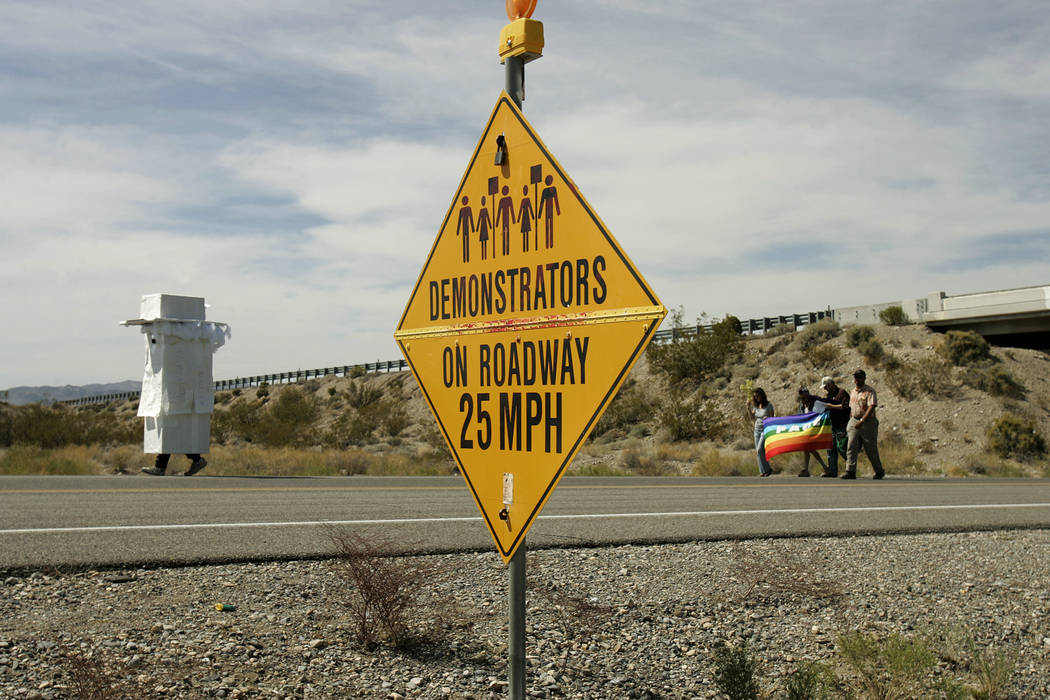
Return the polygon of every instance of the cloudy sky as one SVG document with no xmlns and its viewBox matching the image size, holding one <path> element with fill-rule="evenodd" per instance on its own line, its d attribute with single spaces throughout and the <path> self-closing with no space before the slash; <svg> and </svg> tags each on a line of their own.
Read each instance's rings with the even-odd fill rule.
<svg viewBox="0 0 1050 700">
<path fill-rule="evenodd" d="M 234 339 L 216 355 L 216 378 L 398 358 L 392 332 L 504 80 L 495 49 L 505 17 L 500 0 L 265 0 L 83 0 L 71 1 L 5 0 L 0 18 L 0 387 L 113 381 L 139 378 L 143 351 L 139 334 L 116 323 L 136 316 L 142 293 L 165 292 L 207 297 L 210 319 L 231 323 Z M 546 56 L 527 67 L 525 114 L 668 307 L 684 306 L 685 316 L 735 314 L 744 318 L 925 296 L 1050 283 L 1050 13 L 1040 0 L 863 1 L 541 0 L 535 18 L 545 22 Z"/>
</svg>

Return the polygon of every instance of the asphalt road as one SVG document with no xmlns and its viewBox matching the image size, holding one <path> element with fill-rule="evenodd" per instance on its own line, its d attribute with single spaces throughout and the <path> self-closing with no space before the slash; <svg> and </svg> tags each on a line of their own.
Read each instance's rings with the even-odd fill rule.
<svg viewBox="0 0 1050 700">
<path fill-rule="evenodd" d="M 404 551 L 496 550 L 461 478 L 370 477 L 274 478 L 211 477 L 32 477 L 0 476 L 0 570 L 238 561 L 326 556 L 333 551 L 330 532 L 334 528 L 382 537 Z M 849 534 L 1050 527 L 1050 480 L 862 479 L 854 482 L 784 476 L 771 478 L 564 478 L 528 535 L 529 547 L 665 542 L 764 536 Z"/>
</svg>

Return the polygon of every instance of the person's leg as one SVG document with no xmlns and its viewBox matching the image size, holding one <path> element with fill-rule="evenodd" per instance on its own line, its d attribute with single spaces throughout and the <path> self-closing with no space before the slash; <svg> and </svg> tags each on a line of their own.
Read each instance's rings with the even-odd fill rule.
<svg viewBox="0 0 1050 700">
<path fill-rule="evenodd" d="M 143 467 L 141 471 L 147 474 L 157 476 L 164 476 L 170 455 L 165 453 L 161 453 L 156 456 L 154 464 L 152 467 Z"/>
<path fill-rule="evenodd" d="M 827 467 L 822 475 L 824 477 L 833 477 L 837 476 L 838 466 L 838 455 L 836 442 L 837 434 L 833 433 L 833 439 L 832 444 L 827 453 Z"/>
<path fill-rule="evenodd" d="M 772 471 L 770 466 L 765 457 L 764 450 L 762 447 L 762 438 L 761 434 L 756 432 L 755 437 L 756 454 L 760 473 L 760 476 L 764 476 L 770 474 Z"/>
<path fill-rule="evenodd" d="M 200 454 L 191 454 L 186 456 L 192 460 L 189 469 L 184 474 L 184 476 L 192 476 L 200 471 L 207 466 L 207 461 L 202 458 Z"/>
<path fill-rule="evenodd" d="M 851 418 L 847 427 L 847 438 L 848 442 L 847 451 L 847 461 L 846 470 L 842 477 L 843 478 L 851 479 L 856 478 L 856 471 L 858 455 L 859 455 L 861 436 L 855 425 L 855 421 Z"/>
<path fill-rule="evenodd" d="M 808 470 L 810 459 L 811 452 L 803 452 L 803 467 L 798 476 L 801 477 L 806 477 L 810 476 L 809 469 Z"/>
<path fill-rule="evenodd" d="M 874 478 L 879 479 L 883 478 L 884 472 L 877 446 L 878 427 L 878 423 L 877 419 L 872 419 L 863 426 L 863 443 L 866 454 L 871 464 L 874 474 Z"/>
</svg>

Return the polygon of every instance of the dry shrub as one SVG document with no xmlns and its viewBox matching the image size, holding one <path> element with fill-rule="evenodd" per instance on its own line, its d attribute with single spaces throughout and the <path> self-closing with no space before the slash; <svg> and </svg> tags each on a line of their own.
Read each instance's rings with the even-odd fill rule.
<svg viewBox="0 0 1050 700">
<path fill-rule="evenodd" d="M 421 605 L 427 583 L 436 574 L 436 565 L 419 557 L 390 556 L 391 544 L 384 539 L 372 539 L 332 528 L 326 532 L 335 547 L 336 558 L 331 565 L 334 571 L 351 589 L 344 603 L 350 612 L 357 642 L 369 649 L 381 643 L 397 648 L 407 647 L 422 628 L 417 618 L 413 629 L 413 618 L 422 612 Z"/>
<path fill-rule="evenodd" d="M 875 337 L 861 341 L 856 347 L 857 351 L 864 357 L 868 364 L 873 365 L 877 364 L 884 359 L 886 353 L 880 342 Z"/>
<path fill-rule="evenodd" d="M 903 398 L 911 400 L 924 396 L 936 399 L 953 397 L 957 390 L 952 379 L 952 371 L 950 365 L 940 357 L 923 357 L 915 362 L 901 362 L 895 367 L 887 369 L 886 376 L 887 383 L 893 391 Z"/>
<path fill-rule="evenodd" d="M 901 306 L 896 305 L 887 307 L 879 312 L 879 318 L 881 322 L 889 326 L 907 325 L 910 321 L 907 315 Z"/>
<path fill-rule="evenodd" d="M 1025 416 L 1007 412 L 1003 414 L 990 425 L 987 432 L 987 449 L 1001 457 L 1029 461 L 1045 457 L 1047 453 L 1047 443 L 1033 420 Z"/>
<path fill-rule="evenodd" d="M 850 672 L 852 684 L 859 690 L 860 697 L 872 700 L 904 700 L 908 698 L 931 697 L 929 672 L 936 665 L 936 658 L 924 641 L 918 638 L 907 638 L 895 632 L 883 639 L 858 631 L 852 631 L 840 636 L 837 641 L 839 656 L 845 661 Z"/>
<path fill-rule="evenodd" d="M 712 401 L 699 395 L 687 399 L 682 393 L 671 393 L 661 409 L 659 415 L 661 425 L 671 441 L 690 440 L 696 441 L 711 440 L 720 440 L 726 437 L 729 431 L 729 419 Z"/>
<path fill-rule="evenodd" d="M 88 655 L 79 649 L 73 649 L 67 653 L 64 659 L 65 669 L 69 676 L 69 688 L 72 700 L 121 700 L 150 697 L 151 693 L 147 685 L 141 683 L 139 677 L 131 676 L 122 662 L 104 655 L 101 651 L 97 651 L 92 655 Z"/>
<path fill-rule="evenodd" d="M 845 337 L 846 343 L 849 347 L 858 348 L 864 342 L 875 339 L 875 330 L 871 326 L 865 325 L 855 325 L 847 328 L 845 332 Z"/>
<path fill-rule="evenodd" d="M 944 357 L 955 366 L 983 366 L 995 362 L 988 343 L 981 335 L 972 331 L 954 331 L 947 331 L 944 338 L 937 348 L 937 352 Z"/>
<path fill-rule="evenodd" d="M 621 467 L 631 473 L 642 476 L 665 476 L 678 474 L 677 470 L 667 462 L 650 453 L 643 453 L 640 449 L 633 448 L 622 451 L 619 463 Z"/>
<path fill-rule="evenodd" d="M 691 475 L 696 476 L 739 476 L 752 474 L 756 468 L 754 453 L 744 453 L 723 451 L 712 447 L 704 450 L 695 460 L 692 466 Z"/>
<path fill-rule="evenodd" d="M 740 598 L 751 598 L 755 596 L 775 596 L 780 593 L 787 592 L 812 598 L 834 601 L 842 597 L 845 593 L 843 587 L 837 580 L 825 577 L 818 565 L 809 565 L 797 558 L 783 553 L 768 555 L 740 550 L 734 553 L 733 578 L 741 583 Z"/>
<path fill-rule="evenodd" d="M 923 474 L 924 466 L 919 458 L 919 449 L 905 442 L 899 431 L 880 431 L 878 446 L 881 460 L 887 471 L 896 474 Z M 936 448 L 931 443 L 926 451 L 931 452 Z M 866 458 L 863 448 L 860 454 Z"/>
<path fill-rule="evenodd" d="M 961 372 L 961 376 L 964 383 L 971 387 L 988 393 L 994 396 L 999 396 L 1019 400 L 1024 398 L 1026 391 L 1024 386 L 1006 369 L 998 365 L 993 365 L 988 367 L 969 369 Z"/>
<path fill-rule="evenodd" d="M 815 368 L 827 368 L 833 366 L 836 362 L 839 356 L 839 351 L 837 347 L 829 342 L 807 348 L 803 353 L 807 361 Z"/>
<path fill-rule="evenodd" d="M 804 327 L 797 333 L 794 341 L 797 348 L 803 351 L 823 345 L 828 341 L 838 336 L 841 332 L 841 327 L 834 319 L 825 318 Z"/>
<path fill-rule="evenodd" d="M 552 613 L 553 620 L 566 639 L 580 638 L 599 628 L 601 624 L 610 619 L 614 611 L 614 607 L 601 603 L 596 599 L 565 590 L 569 587 L 559 587 L 557 583 L 546 584 L 529 579 L 528 586 L 530 592 L 535 592 L 547 602 Z M 538 568 L 530 560 L 530 569 L 534 570 Z"/>
<path fill-rule="evenodd" d="M 642 390 L 633 378 L 628 378 L 599 420 L 595 428 L 592 432 L 592 437 L 602 435 L 612 430 L 626 432 L 638 425 L 650 421 L 660 406 L 659 400 L 651 397 Z"/>
<path fill-rule="evenodd" d="M 30 475 L 93 475 L 102 472 L 101 457 L 104 449 L 96 445 L 90 446 L 69 445 L 52 449 L 45 449 L 30 445 L 15 445 L 0 452 L 0 474 L 11 475 L 23 474 Z"/>
</svg>

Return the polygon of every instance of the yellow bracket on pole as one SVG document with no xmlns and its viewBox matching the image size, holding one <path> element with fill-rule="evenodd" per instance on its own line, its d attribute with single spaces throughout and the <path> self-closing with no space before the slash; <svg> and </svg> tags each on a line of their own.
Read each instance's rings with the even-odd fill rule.
<svg viewBox="0 0 1050 700">
<path fill-rule="evenodd" d="M 507 25 L 501 30 L 499 50 L 500 63 L 503 63 L 506 58 L 520 56 L 525 64 L 541 57 L 544 44 L 543 26 L 542 22 L 526 18 L 519 18 Z"/>
</svg>

